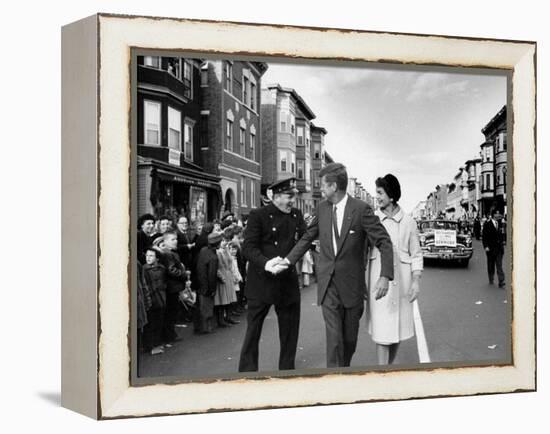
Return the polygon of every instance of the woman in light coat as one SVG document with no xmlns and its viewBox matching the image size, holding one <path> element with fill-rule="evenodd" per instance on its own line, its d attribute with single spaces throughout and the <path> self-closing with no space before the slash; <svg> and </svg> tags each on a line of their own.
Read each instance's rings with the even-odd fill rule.
<svg viewBox="0 0 550 434">
<path fill-rule="evenodd" d="M 389 174 L 376 180 L 377 201 L 380 208 L 375 212 L 391 237 L 394 250 L 394 279 L 390 284 L 387 294 L 381 297 L 374 291 L 377 278 L 380 273 L 380 254 L 376 247 L 372 247 L 369 252 L 366 279 L 369 290 L 368 303 L 368 330 L 373 340 L 377 345 L 377 358 L 380 365 L 390 364 L 394 361 L 400 342 L 414 336 L 413 303 L 418 296 L 420 287 L 420 279 L 423 268 L 423 258 L 417 232 L 417 226 L 415 220 L 410 216 L 405 214 L 398 204 L 401 194 L 400 184 L 395 176 Z"/>
</svg>

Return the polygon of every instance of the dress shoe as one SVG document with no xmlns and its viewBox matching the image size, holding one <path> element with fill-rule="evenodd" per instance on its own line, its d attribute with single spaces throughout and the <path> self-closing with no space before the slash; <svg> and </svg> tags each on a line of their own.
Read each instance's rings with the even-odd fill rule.
<svg viewBox="0 0 550 434">
<path fill-rule="evenodd" d="M 225 321 L 229 323 L 230 324 L 231 324 L 235 325 L 240 323 L 240 321 L 232 319 L 233 318 L 226 318 Z"/>
</svg>

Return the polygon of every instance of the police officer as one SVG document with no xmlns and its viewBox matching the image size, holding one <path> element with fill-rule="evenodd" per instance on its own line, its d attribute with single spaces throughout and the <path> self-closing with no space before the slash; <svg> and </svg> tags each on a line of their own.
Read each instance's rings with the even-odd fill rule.
<svg viewBox="0 0 550 434">
<path fill-rule="evenodd" d="M 266 206 L 254 210 L 250 213 L 244 234 L 243 253 L 249 263 L 245 291 L 248 302 L 247 329 L 240 356 L 239 372 L 258 371 L 259 341 L 264 320 L 273 304 L 278 318 L 280 345 L 279 370 L 294 369 L 299 329 L 300 309 L 300 296 L 298 278 L 295 268 L 291 267 L 275 275 L 274 265 L 278 257 L 285 258 L 307 229 L 301 211 L 292 207 L 296 193 L 296 178 L 289 178 L 275 183 L 268 187 L 268 194 L 271 200 Z"/>
</svg>

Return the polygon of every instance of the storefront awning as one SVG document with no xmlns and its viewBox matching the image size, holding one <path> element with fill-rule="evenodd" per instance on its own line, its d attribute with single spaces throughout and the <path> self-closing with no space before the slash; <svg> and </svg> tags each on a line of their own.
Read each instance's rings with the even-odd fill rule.
<svg viewBox="0 0 550 434">
<path fill-rule="evenodd" d="M 210 189 L 221 190 L 219 183 L 211 180 L 206 179 L 202 179 L 198 177 L 193 177 L 183 174 L 165 172 L 164 170 L 157 169 L 156 173 L 160 181 L 181 183 Z"/>
</svg>

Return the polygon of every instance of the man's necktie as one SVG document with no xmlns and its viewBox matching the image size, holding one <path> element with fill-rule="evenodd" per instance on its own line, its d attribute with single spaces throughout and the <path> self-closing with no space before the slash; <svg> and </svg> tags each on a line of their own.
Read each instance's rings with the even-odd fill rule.
<svg viewBox="0 0 550 434">
<path fill-rule="evenodd" d="M 338 244 L 339 241 L 339 233 L 338 229 L 337 212 L 337 207 L 335 206 L 333 206 L 333 210 L 332 217 L 333 227 L 335 239 Z"/>
</svg>

